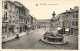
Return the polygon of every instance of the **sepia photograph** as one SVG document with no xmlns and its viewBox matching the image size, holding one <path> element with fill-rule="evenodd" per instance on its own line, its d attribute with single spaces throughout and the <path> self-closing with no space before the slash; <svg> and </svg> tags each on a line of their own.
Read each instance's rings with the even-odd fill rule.
<svg viewBox="0 0 80 51">
<path fill-rule="evenodd" d="M 2 0 L 2 32 L 1 36 L 2 42 L 1 40 L 2 48 L 3 49 L 38 49 L 45 50 L 43 49 L 50 50 L 78 50 L 79 48 L 79 25 L 78 27 L 79 23 L 79 0 L 73 0 L 75 1 L 69 0 Z"/>
</svg>

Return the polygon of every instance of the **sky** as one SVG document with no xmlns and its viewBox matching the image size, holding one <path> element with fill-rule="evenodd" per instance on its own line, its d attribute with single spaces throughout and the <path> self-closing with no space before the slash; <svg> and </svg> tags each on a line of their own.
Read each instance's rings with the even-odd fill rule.
<svg viewBox="0 0 80 51">
<path fill-rule="evenodd" d="M 56 15 L 61 14 L 59 13 L 66 12 L 64 11 L 71 9 L 69 8 L 74 8 L 74 6 L 79 6 L 79 2 L 80 2 L 79 0 L 16 0 L 14 1 L 19 1 L 21 3 L 27 8 L 30 10 L 30 15 L 31 15 L 37 19 L 51 19 L 52 18 L 52 14 L 54 10 L 56 14 Z M 36 5 L 37 3 L 37 7 Z"/>
</svg>

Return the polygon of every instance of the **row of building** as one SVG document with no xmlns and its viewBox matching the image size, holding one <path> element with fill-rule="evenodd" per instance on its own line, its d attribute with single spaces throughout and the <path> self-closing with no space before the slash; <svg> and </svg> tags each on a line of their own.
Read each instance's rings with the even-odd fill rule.
<svg viewBox="0 0 80 51">
<path fill-rule="evenodd" d="M 15 35 L 16 29 L 18 32 L 18 34 L 22 32 L 25 32 L 29 30 L 33 30 L 39 28 L 45 28 L 46 29 L 51 27 L 50 23 L 51 23 L 52 20 L 54 25 L 55 23 L 58 29 L 59 26 L 61 29 L 62 34 L 66 34 L 77 35 L 78 33 L 78 19 L 79 11 L 78 13 L 79 9 L 76 5 L 73 10 L 71 7 L 70 10 L 66 10 L 66 11 L 57 15 L 56 15 L 54 11 L 52 15 L 54 16 L 50 19 L 40 20 L 38 20 L 32 16 L 30 14 L 29 8 L 28 10 L 24 5 L 17 1 L 11 1 L 3 0 L 2 3 L 2 35 L 5 36 L 10 36 Z"/>
<path fill-rule="evenodd" d="M 42 28 L 46 29 L 50 28 L 50 19 L 39 19 L 38 22 L 38 28 Z"/>
<path fill-rule="evenodd" d="M 73 9 L 71 7 L 70 10 L 66 10 L 65 12 L 61 13 L 56 16 L 57 20 L 57 27 L 61 27 L 61 30 L 62 34 L 67 34 L 74 35 L 78 35 L 78 20 L 79 16 L 78 18 L 79 13 L 79 9 L 76 5 Z"/>
<path fill-rule="evenodd" d="M 29 12 L 30 12 L 29 9 L 27 9 L 24 5 L 17 1 L 12 1 L 2 0 L 2 35 L 5 36 L 10 36 L 15 35 L 15 32 L 18 31 L 18 34 L 22 32 L 25 32 L 32 29 L 36 29 L 37 27 L 37 19 L 36 19 L 32 16 L 31 16 Z"/>
</svg>

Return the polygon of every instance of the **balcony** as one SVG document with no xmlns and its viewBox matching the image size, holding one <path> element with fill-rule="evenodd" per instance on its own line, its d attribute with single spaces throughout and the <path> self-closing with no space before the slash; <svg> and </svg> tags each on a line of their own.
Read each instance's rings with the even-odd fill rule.
<svg viewBox="0 0 80 51">
<path fill-rule="evenodd" d="M 11 23 L 13 22 L 9 23 L 9 26 L 15 25 L 15 23 Z"/>
</svg>

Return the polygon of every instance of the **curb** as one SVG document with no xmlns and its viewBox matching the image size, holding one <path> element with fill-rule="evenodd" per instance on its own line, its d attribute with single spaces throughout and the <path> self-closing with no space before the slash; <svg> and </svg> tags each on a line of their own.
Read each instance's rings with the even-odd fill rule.
<svg viewBox="0 0 80 51">
<path fill-rule="evenodd" d="M 2 43 L 15 39 L 17 36 L 18 35 L 15 35 L 2 39 Z M 22 33 L 18 34 L 19 36 L 20 37 L 26 35 L 28 33 Z"/>
</svg>

